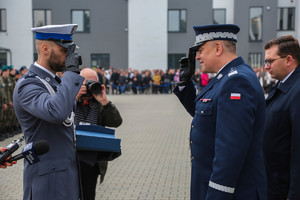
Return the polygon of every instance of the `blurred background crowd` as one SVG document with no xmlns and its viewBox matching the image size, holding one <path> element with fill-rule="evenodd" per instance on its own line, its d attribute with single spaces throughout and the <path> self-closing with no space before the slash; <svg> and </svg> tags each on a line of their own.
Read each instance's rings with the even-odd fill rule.
<svg viewBox="0 0 300 200">
<path fill-rule="evenodd" d="M 107 94 L 114 95 L 127 95 L 134 94 L 132 95 L 145 94 L 171 94 L 176 85 L 179 80 L 179 69 L 168 69 L 164 71 L 160 69 L 148 70 L 140 70 L 128 68 L 127 70 L 120 69 L 116 69 L 111 66 L 109 68 L 99 67 L 93 67 L 91 68 L 97 72 L 100 83 L 105 85 L 107 89 Z M 13 108 L 13 93 L 14 87 L 19 78 L 27 72 L 27 66 L 22 66 L 18 71 L 11 65 L 9 66 L 3 66 L 0 70 L 0 126 L 0 142 L 21 132 L 21 130 Z M 196 69 L 195 74 L 192 79 L 196 88 L 198 93 L 203 89 L 216 74 L 210 74 L 202 73 L 200 69 Z M 265 70 L 263 66 L 259 68 L 254 68 L 255 71 L 263 89 L 266 94 L 275 82 Z"/>
</svg>

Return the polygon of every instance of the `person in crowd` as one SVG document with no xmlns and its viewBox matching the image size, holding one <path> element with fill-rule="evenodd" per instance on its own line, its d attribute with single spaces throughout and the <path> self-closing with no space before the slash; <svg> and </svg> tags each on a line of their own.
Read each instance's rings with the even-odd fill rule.
<svg viewBox="0 0 300 200">
<path fill-rule="evenodd" d="M 203 88 L 208 84 L 209 80 L 209 75 L 207 73 L 203 73 L 202 71 L 201 76 L 201 87 Z"/>
<path fill-rule="evenodd" d="M 12 119 L 14 114 L 13 103 L 12 94 L 14 87 L 14 82 L 15 81 L 10 78 L 10 71 L 12 68 L 12 66 L 4 66 L 2 69 L 2 77 L 0 81 L 1 85 L 3 86 L 2 95 L 2 104 L 4 104 L 2 112 L 2 125 L 0 125 L 1 126 L 2 134 L 4 138 L 8 138 L 14 136 L 15 134 L 12 126 Z"/>
<path fill-rule="evenodd" d="M 179 81 L 179 77 L 180 69 L 177 69 L 174 76 L 173 80 L 176 85 Z"/>
<path fill-rule="evenodd" d="M 22 66 L 19 70 L 22 75 L 22 76 L 26 74 L 28 70 L 26 66 L 24 66 L 26 65 Z"/>
<path fill-rule="evenodd" d="M 15 77 L 17 82 L 21 77 L 22 75 L 19 70 L 16 70 Z"/>
<path fill-rule="evenodd" d="M 160 83 L 161 85 L 161 76 L 159 72 L 159 70 L 154 70 L 153 73 L 154 71 L 153 82 L 153 94 L 158 94 Z"/>
<path fill-rule="evenodd" d="M 132 82 L 132 90 L 134 94 L 137 94 L 139 92 L 142 85 L 142 76 L 139 72 L 139 70 L 134 70 L 133 73 L 134 77 L 133 75 Z"/>
<path fill-rule="evenodd" d="M 103 126 L 116 127 L 120 126 L 122 122 L 121 116 L 115 105 L 107 99 L 105 85 L 103 84 L 101 85 L 102 89 L 100 94 L 87 95 L 87 87 L 83 84 L 76 98 L 77 100 L 77 108 L 75 114 L 75 120 L 76 124 L 82 124 L 86 125 L 91 124 Z M 98 176 L 100 175 L 100 183 L 102 183 L 107 170 L 108 162 L 106 158 L 108 152 L 99 152 L 83 150 L 78 150 L 78 152 L 80 163 L 80 171 L 82 183 L 83 194 L 84 200 L 94 200 L 95 196 L 97 181 Z M 98 78 L 96 72 L 89 68 L 82 69 L 80 74 L 85 78 L 84 82 L 85 84 L 87 80 L 91 80 L 98 83 Z"/>
<path fill-rule="evenodd" d="M 112 73 L 111 77 L 110 81 L 111 79 L 112 90 L 112 94 L 118 93 L 118 88 L 119 82 L 118 84 L 119 79 L 119 75 L 120 76 L 116 69 L 112 69 Z"/>
<path fill-rule="evenodd" d="M 121 71 L 120 74 L 118 82 L 119 84 L 119 92 L 120 94 L 124 94 L 125 92 L 126 87 L 127 83 L 127 78 L 124 73 L 125 72 Z"/>
<path fill-rule="evenodd" d="M 21 133 L 21 131 L 20 126 L 18 122 L 17 117 L 13 108 L 13 106 L 11 106 L 8 115 L 8 122 L 9 120 L 8 127 L 8 132 L 9 132 L 11 136 L 13 136 L 17 134 Z M 13 103 L 13 93 L 17 80 L 16 76 L 16 72 L 17 72 L 12 65 L 9 68 L 10 70 L 8 79 L 9 83 L 9 87 L 8 92 L 9 98 Z"/>
<path fill-rule="evenodd" d="M 164 84 L 163 91 L 164 93 L 169 94 L 169 93 L 171 89 L 171 76 L 170 71 L 168 68 L 163 75 L 163 80 Z"/>
<path fill-rule="evenodd" d="M 219 24 L 215 25 L 193 26 L 197 37 L 194 46 L 189 49 L 189 57 L 180 59 L 180 80 L 174 92 L 193 119 L 191 126 L 190 139 L 192 171 L 191 180 L 191 200 L 253 200 L 266 199 L 266 177 L 264 167 L 262 144 L 265 115 L 265 101 L 264 94 L 255 73 L 251 67 L 244 62 L 242 58 L 237 56 L 236 50 L 237 34 L 240 29 L 237 25 L 229 24 Z M 197 97 L 194 86 L 191 80 L 195 70 L 195 59 L 200 62 L 203 73 L 218 73 L 200 93 Z"/>
<path fill-rule="evenodd" d="M 300 125 L 299 121 L 300 117 L 300 105 L 299 101 L 300 97 L 300 48 L 298 40 L 290 35 L 286 35 L 273 39 L 266 43 L 264 47 L 265 51 L 265 68 L 270 74 L 272 78 L 278 80 L 275 85 L 270 91 L 266 100 L 267 111 L 263 147 L 267 177 L 268 193 L 268 200 L 296 200 L 300 199 Z"/>
<path fill-rule="evenodd" d="M 142 82 L 142 86 L 144 89 L 144 93 L 146 94 L 150 94 L 151 87 L 150 86 L 153 81 L 151 76 L 151 72 L 150 70 L 146 70 L 145 72 L 145 76 L 143 78 Z"/>
<path fill-rule="evenodd" d="M 194 84 L 196 89 L 200 91 L 202 89 L 201 84 L 201 73 L 200 69 L 196 69 L 194 75 L 192 76 L 192 80 Z"/>
<path fill-rule="evenodd" d="M 46 140 L 49 144 L 49 150 L 46 154 L 39 156 L 39 162 L 35 164 L 31 165 L 24 160 L 23 186 L 23 200 L 53 200 L 80 199 L 80 186 L 78 166 L 78 162 L 76 154 L 74 138 L 74 122 L 75 100 L 84 79 L 79 73 L 79 66 L 81 63 L 81 58 L 79 54 L 75 52 L 76 45 L 72 40 L 72 34 L 77 29 L 77 24 L 67 24 L 63 25 L 50 25 L 30 29 L 35 33 L 35 41 L 38 57 L 37 61 L 31 65 L 27 73 L 18 81 L 14 90 L 13 101 L 15 111 L 24 134 L 26 143 L 36 142 L 40 140 Z M 55 73 L 66 71 L 61 80 Z"/>
</svg>

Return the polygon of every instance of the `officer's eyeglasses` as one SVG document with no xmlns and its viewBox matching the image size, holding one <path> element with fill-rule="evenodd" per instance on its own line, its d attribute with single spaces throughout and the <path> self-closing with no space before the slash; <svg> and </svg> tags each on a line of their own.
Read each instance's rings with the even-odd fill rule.
<svg viewBox="0 0 300 200">
<path fill-rule="evenodd" d="M 273 62 L 280 59 L 286 58 L 288 56 L 283 56 L 285 57 L 282 57 L 274 59 L 268 59 L 264 60 L 265 65 L 269 66 L 270 67 Z"/>
</svg>

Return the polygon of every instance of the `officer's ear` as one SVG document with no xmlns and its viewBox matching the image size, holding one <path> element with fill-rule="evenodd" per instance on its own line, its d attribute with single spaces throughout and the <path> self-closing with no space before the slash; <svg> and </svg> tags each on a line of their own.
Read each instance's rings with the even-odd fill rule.
<svg viewBox="0 0 300 200">
<path fill-rule="evenodd" d="M 43 41 L 41 45 L 41 50 L 42 52 L 45 56 L 49 56 L 51 52 L 52 45 L 47 41 Z"/>
<path fill-rule="evenodd" d="M 216 43 L 215 41 L 214 49 L 215 47 L 216 55 L 219 56 L 223 53 L 224 48 L 223 50 L 224 46 L 223 48 L 223 43 L 219 41 L 217 41 Z"/>
</svg>

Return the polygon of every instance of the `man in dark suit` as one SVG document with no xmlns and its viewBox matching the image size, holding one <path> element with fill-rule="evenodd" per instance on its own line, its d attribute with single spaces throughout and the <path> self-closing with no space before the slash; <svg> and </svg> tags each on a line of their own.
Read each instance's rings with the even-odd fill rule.
<svg viewBox="0 0 300 200">
<path fill-rule="evenodd" d="M 266 100 L 267 108 L 265 131 L 263 146 L 264 151 L 268 188 L 268 200 L 300 200 L 300 102 L 300 69 L 299 65 L 300 61 L 300 49 L 298 40 L 292 36 L 283 36 L 267 42 L 265 46 L 265 68 L 270 73 L 271 77 L 278 80 L 274 87 L 270 91 Z"/>
<path fill-rule="evenodd" d="M 74 119 L 75 99 L 84 79 L 79 73 L 79 66 L 81 63 L 81 58 L 75 51 L 76 46 L 72 40 L 72 34 L 77 29 L 77 24 L 68 24 L 66 25 L 53 25 L 35 28 L 31 29 L 35 34 L 38 59 L 30 68 L 26 74 L 17 82 L 14 92 L 13 101 L 15 110 L 22 129 L 24 134 L 26 143 L 35 142 L 42 140 L 46 140 L 49 144 L 49 152 L 39 157 L 40 161 L 38 163 L 31 165 L 26 161 L 24 161 L 23 196 L 23 200 L 64 200 L 68 199 L 73 200 L 78 200 L 80 197 L 80 188 L 78 170 L 74 140 Z M 67 70 L 61 80 L 55 73 Z"/>
<path fill-rule="evenodd" d="M 263 92 L 259 82 L 252 68 L 244 62 L 242 58 L 237 56 L 236 51 L 237 34 L 239 31 L 239 27 L 235 25 L 224 24 L 219 25 L 195 26 L 196 40 L 195 45 L 190 48 L 189 58 L 182 58 L 180 61 L 181 68 L 180 77 L 180 81 L 174 91 L 181 102 L 193 119 L 191 126 L 190 139 L 192 169 L 191 182 L 191 200 L 266 200 L 266 180 L 264 168 L 262 146 L 263 133 L 265 114 L 265 101 Z M 195 69 L 195 56 L 200 63 L 203 73 L 216 73 L 216 75 L 200 93 L 197 97 L 196 92 L 191 79 Z"/>
</svg>

